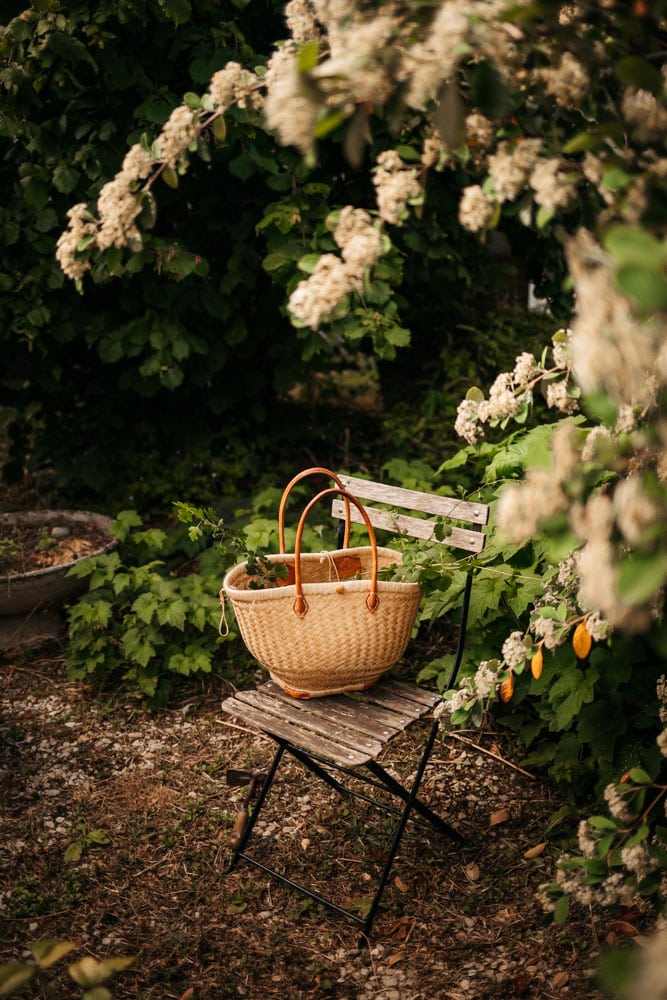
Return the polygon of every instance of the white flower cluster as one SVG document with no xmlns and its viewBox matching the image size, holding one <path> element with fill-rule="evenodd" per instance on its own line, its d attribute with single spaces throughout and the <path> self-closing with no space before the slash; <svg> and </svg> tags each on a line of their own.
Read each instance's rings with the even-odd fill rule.
<svg viewBox="0 0 667 1000">
<path fill-rule="evenodd" d="M 293 42 L 286 42 L 274 52 L 268 64 L 266 76 L 267 91 L 264 106 L 264 116 L 268 127 L 276 132 L 282 145 L 294 145 L 304 153 L 311 149 L 313 142 L 313 128 L 319 112 L 318 105 L 307 97 L 303 92 L 298 66 L 298 48 Z"/>
<path fill-rule="evenodd" d="M 249 97 L 255 107 L 257 102 L 257 94 L 258 80 L 255 74 L 246 70 L 236 62 L 230 61 L 220 70 L 215 73 L 209 83 L 208 93 L 217 112 L 223 112 L 227 110 L 234 104 L 245 107 Z"/>
<path fill-rule="evenodd" d="M 575 412 L 578 404 L 568 390 L 568 380 L 570 373 L 569 343 L 559 340 L 560 331 L 554 337 L 552 352 L 554 366 L 549 369 L 542 368 L 530 352 L 523 352 L 516 358 L 514 370 L 510 373 L 500 373 L 490 388 L 488 399 L 465 399 L 458 406 L 454 430 L 470 444 L 475 444 L 483 434 L 482 424 L 494 420 L 503 420 L 517 416 L 524 403 L 531 403 L 534 385 L 547 374 L 553 379 L 557 374 L 561 376 L 560 380 L 547 382 L 545 392 L 548 405 L 568 414 Z"/>
<path fill-rule="evenodd" d="M 423 194 L 414 169 L 407 168 L 395 150 L 387 150 L 379 155 L 373 173 L 373 181 L 376 191 L 376 196 L 379 215 L 381 219 L 391 224 L 399 224 L 405 218 L 407 202 L 417 202 Z"/>
<path fill-rule="evenodd" d="M 627 87 L 624 93 L 622 103 L 622 115 L 627 122 L 634 127 L 636 137 L 642 142 L 649 142 L 655 139 L 662 139 L 667 129 L 667 108 L 660 104 L 650 91 L 633 87 Z"/>
<path fill-rule="evenodd" d="M 657 693 L 660 704 L 660 719 L 663 724 L 667 725 L 667 676 L 663 674 L 658 680 L 656 685 Z"/>
<path fill-rule="evenodd" d="M 351 23 L 346 23 L 341 31 L 336 22 L 328 20 L 328 56 L 312 70 L 312 76 L 325 92 L 327 105 L 353 107 L 363 103 L 372 106 L 382 106 L 390 96 L 395 86 L 395 66 L 396 50 L 393 44 L 399 21 L 393 4 L 389 3 L 384 7 L 375 10 L 370 17 L 358 8 Z"/>
<path fill-rule="evenodd" d="M 361 292 L 364 278 L 382 254 L 382 235 L 367 212 L 347 206 L 341 210 L 338 222 L 334 230 L 334 238 L 341 251 L 342 257 L 329 253 L 320 257 L 311 275 L 296 286 L 289 299 L 288 308 L 294 319 L 315 330 L 329 316 L 345 296 L 352 292 Z"/>
<path fill-rule="evenodd" d="M 539 159 L 530 175 L 530 187 L 534 190 L 536 203 L 555 213 L 559 210 L 570 208 L 576 197 L 576 188 L 570 177 L 563 169 L 560 158 Z"/>
<path fill-rule="evenodd" d="M 471 707 L 476 703 L 485 703 L 494 696 L 499 684 L 498 678 L 499 664 L 498 660 L 484 661 L 480 662 L 477 670 L 474 675 L 464 677 L 458 689 L 447 694 L 436 710 L 436 717 L 440 717 L 445 712 L 451 714 L 462 709 Z"/>
<path fill-rule="evenodd" d="M 494 200 L 486 196 L 480 185 L 471 185 L 465 188 L 459 204 L 458 216 L 462 226 L 472 232 L 476 232 L 487 227 L 494 214 L 496 206 Z"/>
<path fill-rule="evenodd" d="M 488 164 L 489 173 L 494 183 L 494 191 L 496 199 L 501 202 L 514 200 L 523 191 L 538 160 L 542 145 L 542 139 L 528 139 L 516 144 L 505 142 L 500 144 L 496 153 L 489 157 Z"/>
<path fill-rule="evenodd" d="M 566 251 L 569 268 L 574 281 L 576 296 L 576 314 L 572 327 L 572 359 L 575 376 L 583 391 L 588 393 L 604 389 L 618 405 L 627 404 L 644 408 L 652 403 L 655 395 L 655 382 L 647 377 L 657 369 L 666 377 L 661 325 L 641 321 L 633 316 L 629 302 L 616 288 L 610 259 L 587 230 L 581 229 L 567 242 Z"/>
<path fill-rule="evenodd" d="M 91 266 L 89 260 L 77 257 L 77 251 L 80 243 L 83 239 L 96 233 L 97 227 L 95 223 L 90 221 L 88 209 L 85 203 L 80 203 L 73 206 L 67 213 L 69 224 L 57 240 L 55 256 L 64 274 L 72 280 L 80 280 Z"/>
<path fill-rule="evenodd" d="M 407 101 L 411 107 L 420 108 L 436 96 L 443 82 L 451 77 L 457 65 L 457 50 L 468 38 L 470 4 L 465 0 L 449 0 L 449 2 L 440 4 L 424 38 L 409 48 L 403 61 L 403 74 L 409 78 Z"/>
<path fill-rule="evenodd" d="M 153 157 L 141 145 L 136 144 L 130 148 L 123 161 L 121 169 L 114 179 L 103 186 L 98 197 L 97 206 L 98 220 L 94 221 L 84 204 L 75 205 L 68 213 L 69 225 L 57 241 L 56 257 L 66 275 L 75 280 L 81 278 L 90 267 L 90 261 L 78 259 L 76 255 L 79 242 L 87 236 L 94 236 L 97 246 L 103 250 L 113 246 L 120 247 L 130 244 L 135 250 L 141 247 L 141 236 L 135 221 L 142 207 L 138 191 L 140 181 L 149 175 L 153 166 Z"/>
<path fill-rule="evenodd" d="M 564 52 L 557 66 L 540 69 L 536 71 L 536 78 L 546 83 L 547 93 L 553 95 L 558 103 L 567 108 L 578 107 L 584 99 L 590 85 L 590 79 L 587 69 L 569 52 Z"/>
<path fill-rule="evenodd" d="M 500 493 L 497 510 L 497 527 L 513 542 L 525 541 L 537 533 L 541 521 L 569 508 L 568 499 L 563 487 L 572 471 L 572 465 L 567 466 L 563 464 L 560 468 L 532 467 L 526 473 L 524 481 L 519 484 L 509 484 Z M 556 428 L 552 441 L 553 447 L 560 450 L 564 456 L 568 450 L 568 441 L 574 429 L 568 421 Z M 576 461 L 576 453 L 572 451 L 572 457 Z"/>
<path fill-rule="evenodd" d="M 494 127 L 491 121 L 483 115 L 477 112 L 474 112 L 466 117 L 465 123 L 466 139 L 466 145 L 471 151 L 474 160 L 478 162 L 481 154 L 485 153 L 491 146 L 494 138 Z"/>
<path fill-rule="evenodd" d="M 284 14 L 288 30 L 292 39 L 299 45 L 317 36 L 318 32 L 315 12 L 308 0 L 290 0 L 285 7 Z"/>
<path fill-rule="evenodd" d="M 169 166 L 174 166 L 183 160 L 188 146 L 192 139 L 197 135 L 199 126 L 199 117 L 195 112 L 185 105 L 180 105 L 173 110 L 165 123 L 157 140 L 160 152 L 160 159 Z"/>
<path fill-rule="evenodd" d="M 519 631 L 513 631 L 507 638 L 503 644 L 502 649 L 502 657 L 506 664 L 510 669 L 514 669 L 524 663 L 528 655 L 528 651 L 525 644 L 523 634 Z"/>
</svg>

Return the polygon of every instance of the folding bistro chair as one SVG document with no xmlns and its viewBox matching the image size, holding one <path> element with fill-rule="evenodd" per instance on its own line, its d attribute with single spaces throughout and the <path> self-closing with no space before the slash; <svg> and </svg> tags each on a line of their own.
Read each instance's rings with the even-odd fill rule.
<svg viewBox="0 0 667 1000">
<path fill-rule="evenodd" d="M 360 924 L 364 935 L 369 934 L 409 818 L 461 843 L 464 837 L 435 813 L 417 796 L 438 731 L 438 722 L 433 718 L 411 786 L 405 787 L 378 762 L 388 743 L 413 723 L 431 713 L 442 697 L 415 685 L 384 678 L 368 691 L 303 700 L 292 698 L 271 680 L 255 690 L 239 691 L 221 704 L 227 713 L 266 735 L 277 745 L 273 760 L 261 783 L 254 808 L 241 811 L 233 836 L 234 849 L 228 869 L 231 873 L 242 859 L 280 882 Z M 270 867 L 248 852 L 247 846 L 285 752 L 336 791 L 362 800 L 395 815 L 395 826 L 389 839 L 388 850 L 370 906 L 363 916 L 340 905 Z M 347 491 L 363 502 L 372 526 L 478 554 L 485 545 L 484 527 L 488 521 L 488 506 L 390 486 L 347 476 L 338 477 Z M 468 571 L 463 595 L 456 656 L 448 687 L 454 685 L 463 655 L 473 575 Z M 366 786 L 388 793 L 398 805 L 382 802 L 341 781 L 337 774 L 359 779 Z M 339 521 L 339 547 L 346 513 L 342 499 L 333 500 L 332 513 Z M 246 775 L 250 788 L 246 801 L 246 807 L 260 782 L 258 775 Z M 361 524 L 363 518 L 354 507 L 349 513 L 351 520 Z M 436 516 L 438 521 L 409 515 L 406 510 Z M 384 510 L 368 505 L 367 501 L 383 504 Z M 447 535 L 435 528 L 444 522 Z"/>
</svg>

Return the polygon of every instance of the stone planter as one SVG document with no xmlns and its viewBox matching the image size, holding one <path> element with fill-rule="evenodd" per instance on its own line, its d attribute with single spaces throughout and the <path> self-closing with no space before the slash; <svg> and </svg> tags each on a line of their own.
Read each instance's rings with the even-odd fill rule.
<svg viewBox="0 0 667 1000">
<path fill-rule="evenodd" d="M 20 525 L 47 529 L 50 533 L 55 528 L 75 537 L 77 528 L 94 528 L 106 539 L 100 547 L 84 556 L 76 557 L 67 562 L 26 572 L 0 576 L 0 617 L 30 615 L 56 604 L 62 604 L 86 588 L 86 580 L 66 576 L 70 569 L 83 559 L 107 553 L 117 546 L 117 540 L 108 532 L 113 519 L 104 515 L 85 511 L 51 510 L 0 514 L 0 540 L 3 535 L 3 527 Z"/>
</svg>

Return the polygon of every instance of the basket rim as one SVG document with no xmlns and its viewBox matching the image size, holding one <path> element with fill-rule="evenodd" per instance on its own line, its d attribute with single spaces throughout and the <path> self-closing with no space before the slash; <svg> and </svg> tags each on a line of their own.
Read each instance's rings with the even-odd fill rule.
<svg viewBox="0 0 667 1000">
<path fill-rule="evenodd" d="M 293 600 L 297 593 L 295 584 L 254 590 L 235 588 L 223 581 L 223 591 L 231 602 L 259 602 L 283 599 Z M 335 580 L 319 583 L 303 583 L 302 588 L 304 595 L 324 595 L 340 593 L 340 588 L 344 587 L 346 593 L 368 593 L 370 580 L 347 580 L 340 582 Z M 378 594 L 391 593 L 408 595 L 415 594 L 421 595 L 421 589 L 417 582 L 383 581 L 378 581 Z"/>
<path fill-rule="evenodd" d="M 225 574 L 222 583 L 222 589 L 231 601 L 255 602 L 296 597 L 296 584 L 256 589 L 241 588 L 234 586 L 234 581 L 243 575 L 248 564 L 247 560 L 236 565 Z M 302 587 L 304 594 L 327 594 L 336 592 L 336 588 L 344 586 L 346 591 L 357 592 L 368 592 L 370 579 L 357 580 L 346 579 L 328 581 L 303 583 Z M 379 592 L 389 592 L 409 594 L 421 593 L 421 588 L 417 582 L 379 580 L 377 585 Z M 320 560 L 321 556 L 341 556 L 357 554 L 361 552 L 371 552 L 371 546 L 357 547 L 352 548 L 320 551 L 315 553 L 305 553 L 300 557 L 308 561 Z M 378 547 L 378 555 L 390 556 L 398 566 L 402 563 L 402 553 L 394 549 Z M 268 560 L 288 563 L 294 563 L 294 554 L 275 553 L 267 556 Z"/>
</svg>

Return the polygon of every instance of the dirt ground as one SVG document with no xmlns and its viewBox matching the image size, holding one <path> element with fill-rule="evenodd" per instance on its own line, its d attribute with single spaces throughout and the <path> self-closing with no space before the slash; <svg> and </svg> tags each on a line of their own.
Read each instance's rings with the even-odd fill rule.
<svg viewBox="0 0 667 1000">
<path fill-rule="evenodd" d="M 229 835 L 245 790 L 227 786 L 226 769 L 266 767 L 271 755 L 270 742 L 223 715 L 219 705 L 229 685 L 195 689 L 171 710 L 148 713 L 132 702 L 98 700 L 83 684 L 67 682 L 56 644 L 25 653 L 6 653 L 0 664 L 0 961 L 27 960 L 31 944 L 45 938 L 71 940 L 77 947 L 42 986 L 28 986 L 27 995 L 67 998 L 81 995 L 66 973 L 67 962 L 83 957 L 137 956 L 132 966 L 109 981 L 114 997 L 148 1000 L 337 998 L 341 1000 L 504 1000 L 599 1000 L 604 996 L 593 980 L 600 950 L 614 943 L 609 914 L 575 911 L 565 927 L 546 926 L 534 890 L 552 877 L 557 845 L 544 831 L 563 802 L 515 764 L 511 748 L 492 732 L 449 735 L 438 745 L 424 783 L 426 800 L 469 839 L 465 848 L 410 824 L 370 939 L 359 948 L 357 926 L 242 863 L 228 875 Z M 295 763 L 288 766 L 257 827 L 257 852 L 299 880 L 307 880 L 349 908 L 362 908 L 386 848 L 386 821 L 382 813 L 316 784 Z M 405 775 L 414 769 L 421 724 L 390 746 L 385 765 Z"/>
</svg>

